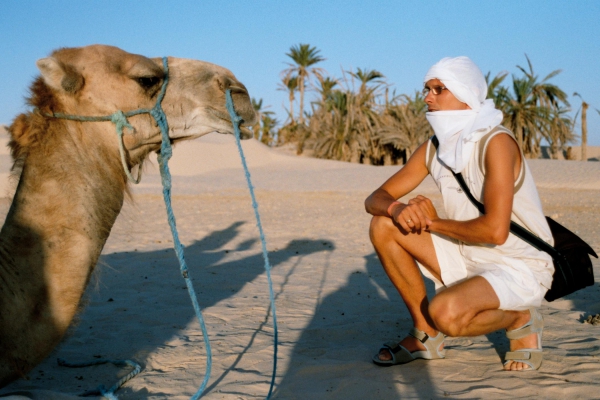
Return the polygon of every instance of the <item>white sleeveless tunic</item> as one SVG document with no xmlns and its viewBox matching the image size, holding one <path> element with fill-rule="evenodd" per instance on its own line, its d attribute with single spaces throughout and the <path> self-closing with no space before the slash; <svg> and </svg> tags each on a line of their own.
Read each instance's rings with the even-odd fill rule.
<svg viewBox="0 0 600 400">
<path fill-rule="evenodd" d="M 450 286 L 473 276 L 482 276 L 490 282 L 500 300 L 500 309 L 517 310 L 540 306 L 543 297 L 551 285 L 554 269 L 551 257 L 510 233 L 506 242 L 501 245 L 471 244 L 455 240 L 442 235 L 432 235 L 442 274 L 443 286 Z M 538 193 L 529 169 L 521 152 L 522 161 L 520 173 L 515 185 L 512 215 L 511 219 L 552 245 L 552 235 L 543 213 Z M 480 214 L 463 191 L 450 170 L 438 158 L 434 147 L 429 140 L 427 151 L 427 167 L 442 195 L 445 211 L 448 218 L 461 221 L 477 218 Z M 507 133 L 516 141 L 512 133 L 502 126 L 498 126 L 480 140 L 462 174 L 472 194 L 478 201 L 482 202 L 485 169 L 484 160 L 489 140 L 497 134 Z M 440 287 L 442 283 L 436 281 L 436 286 Z"/>
</svg>

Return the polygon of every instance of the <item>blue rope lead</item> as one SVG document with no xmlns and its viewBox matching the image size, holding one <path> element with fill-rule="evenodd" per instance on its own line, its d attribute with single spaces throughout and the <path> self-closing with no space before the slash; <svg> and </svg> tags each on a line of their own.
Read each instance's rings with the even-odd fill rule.
<svg viewBox="0 0 600 400">
<path fill-rule="evenodd" d="M 261 222 L 255 195 L 245 157 L 242 150 L 239 126 L 242 120 L 240 116 L 235 112 L 230 89 L 226 89 L 226 106 L 233 124 L 236 142 L 245 174 L 252 202 L 262 245 L 262 251 L 264 262 L 264 266 L 268 281 L 271 306 L 273 318 L 274 336 L 274 346 L 273 369 L 269 392 L 266 398 L 269 399 L 272 393 L 276 376 L 277 357 L 278 334 L 275 302 L 270 271 L 271 267 L 266 246 L 266 241 Z"/>
<path fill-rule="evenodd" d="M 141 109 L 125 112 L 119 111 L 107 116 L 81 116 L 58 113 L 45 114 L 50 117 L 85 122 L 110 121 L 115 124 L 118 138 L 121 160 L 126 174 L 130 181 L 137 184 L 140 179 L 140 169 L 137 178 L 133 178 L 126 163 L 123 139 L 123 128 L 133 129 L 126 118 L 136 115 L 149 113 L 155 120 L 161 131 L 162 142 L 158 159 L 163 187 L 163 194 L 169 223 L 173 237 L 174 247 L 180 266 L 180 270 L 185 282 L 197 317 L 202 331 L 207 354 L 206 373 L 203 382 L 196 393 L 191 399 L 196 400 L 200 397 L 205 389 L 210 377 L 212 362 L 211 349 L 208 334 L 194 288 L 190 278 L 184 255 L 184 248 L 179 239 L 171 202 L 171 176 L 168 165 L 168 161 L 172 155 L 172 149 L 168 132 L 168 123 L 161 105 L 169 80 L 167 57 L 163 57 L 163 65 L 165 72 L 163 84 L 155 105 L 152 109 Z M 249 189 L 262 244 L 262 249 L 268 281 L 274 329 L 274 356 L 272 377 L 267 399 L 272 395 L 276 375 L 278 335 L 275 304 L 266 243 L 250 176 L 240 142 L 240 133 L 239 126 L 241 119 L 235 112 L 230 90 L 226 90 L 226 106 L 231 117 L 237 144 Z M 141 368 L 138 364 L 128 360 L 120 361 L 101 360 L 84 364 L 71 364 L 59 359 L 59 365 L 75 367 L 101 364 L 109 362 L 119 366 L 128 365 L 135 367 L 133 371 L 107 390 L 101 387 L 96 391 L 88 393 L 100 394 L 111 400 L 117 400 L 115 392 L 120 386 L 140 372 Z"/>
<path fill-rule="evenodd" d="M 204 379 L 196 394 L 190 398 L 196 400 L 201 396 L 207 385 L 211 373 L 212 359 L 210 343 L 207 330 L 192 282 L 190 278 L 188 268 L 184 256 L 184 248 L 180 241 L 176 226 L 176 222 L 171 203 L 171 176 L 168 165 L 168 162 L 172 155 L 172 149 L 168 132 L 168 122 L 160 104 L 164 93 L 162 92 L 155 106 L 150 113 L 156 121 L 161 131 L 162 139 L 161 149 L 158 158 L 163 189 L 163 195 L 167 213 L 168 220 L 171 230 L 174 245 L 174 249 L 180 265 L 180 270 L 187 286 L 188 292 L 201 328 L 206 349 L 207 356 L 206 363 L 206 371 Z M 165 75 L 168 79 L 168 69 Z M 167 66 L 165 62 L 165 70 Z"/>
<path fill-rule="evenodd" d="M 125 160 L 123 140 L 123 128 L 133 129 L 127 121 L 127 117 L 147 113 L 154 118 L 161 131 L 162 143 L 160 152 L 158 156 L 163 187 L 163 194 L 169 223 L 173 237 L 174 247 L 180 266 L 181 273 L 185 280 L 192 303 L 202 331 L 207 353 L 207 364 L 205 377 L 198 391 L 191 399 L 196 400 L 201 396 L 207 385 L 210 376 L 212 361 L 210 344 L 207 331 L 194 288 L 192 284 L 184 257 L 184 249 L 179 239 L 171 203 L 171 177 L 168 166 L 168 161 L 172 155 L 172 149 L 168 132 L 168 123 L 161 104 L 165 94 L 169 79 L 168 68 L 168 59 L 163 56 L 163 64 L 165 75 L 163 83 L 155 105 L 152 109 L 142 109 L 126 112 L 118 111 L 108 116 L 82 116 L 54 113 L 48 116 L 56 118 L 66 119 L 84 122 L 110 121 L 115 124 L 119 141 L 121 160 L 128 178 L 134 183 L 139 183 L 139 174 L 137 179 L 133 178 L 129 171 Z M 59 359 L 59 365 L 68 366 L 84 366 L 100 364 L 110 362 L 116 365 L 134 365 L 134 371 L 107 390 L 102 387 L 91 393 L 100 394 L 111 400 L 118 400 L 114 392 L 124 383 L 139 373 L 141 367 L 131 361 L 99 361 L 83 364 L 71 364 Z"/>
</svg>

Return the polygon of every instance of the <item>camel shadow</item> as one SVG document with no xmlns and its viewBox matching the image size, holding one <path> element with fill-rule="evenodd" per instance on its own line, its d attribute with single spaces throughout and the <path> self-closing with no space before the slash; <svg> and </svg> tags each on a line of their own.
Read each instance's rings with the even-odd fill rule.
<svg viewBox="0 0 600 400">
<path fill-rule="evenodd" d="M 125 373 L 112 365 L 73 370 L 56 366 L 56 356 L 71 362 L 85 362 L 97 359 L 131 359 L 141 363 L 144 371 L 151 367 L 149 356 L 158 350 L 173 348 L 182 330 L 191 328 L 200 331 L 173 248 L 152 251 L 124 252 L 103 255 L 98 266 L 99 272 L 84 296 L 84 309 L 78 316 L 62 344 L 39 366 L 31 372 L 30 379 L 38 388 L 66 393 L 77 393 L 96 388 L 101 384 L 109 385 Z M 237 221 L 224 229 L 213 231 L 185 248 L 185 258 L 208 329 L 211 342 L 216 337 L 206 318 L 212 318 L 213 325 L 222 323 L 218 316 L 207 316 L 212 305 L 235 298 L 246 285 L 265 273 L 263 257 L 256 238 L 236 242 L 240 234 L 240 228 L 245 222 Z M 294 258 L 300 258 L 317 252 L 332 251 L 333 244 L 325 239 L 298 239 L 290 241 L 285 247 L 268 252 L 270 263 L 274 270 Z M 255 337 L 261 330 L 260 325 L 270 324 L 268 302 L 268 296 L 261 296 L 266 298 L 264 312 L 256 322 L 250 341 L 238 356 L 238 360 L 248 351 Z M 144 398 L 148 393 L 146 389 L 134 389 L 125 385 L 117 393 L 124 398 Z M 207 394 L 236 366 L 236 361 L 220 376 L 213 376 Z M 21 380 L 4 388 L 2 392 L 19 390 L 24 385 L 31 389 L 31 384 Z M 169 393 L 152 392 L 152 395 L 169 397 Z M 204 349 L 201 338 L 195 346 Z M 100 367 L 107 371 L 101 377 Z M 280 288 L 288 284 L 287 279 Z"/>
<path fill-rule="evenodd" d="M 376 366 L 371 360 L 383 342 L 402 339 L 412 326 L 412 320 L 402 300 L 385 273 L 375 253 L 365 256 L 365 268 L 359 268 L 349 275 L 346 285 L 326 296 L 319 302 L 312 319 L 295 343 L 287 370 L 274 392 L 274 398 L 296 399 L 301 392 L 304 398 L 318 399 L 323 398 L 400 398 L 402 394 L 394 383 L 409 383 L 425 398 L 434 398 L 440 394 L 430 376 L 426 362 L 418 360 L 404 366 L 388 368 Z M 432 284 L 426 283 L 430 294 L 434 289 Z M 310 386 L 311 381 L 318 382 Z"/>
<path fill-rule="evenodd" d="M 222 301 L 238 296 L 243 287 L 265 273 L 263 254 L 259 251 L 251 250 L 259 241 L 255 238 L 241 242 L 234 247 L 230 245 L 239 234 L 239 229 L 245 222 L 237 221 L 225 229 L 216 231 L 186 247 L 185 256 L 196 290 L 201 309 L 205 310 Z M 165 330 L 163 335 L 152 335 L 152 340 L 134 347 L 127 353 L 121 354 L 121 358 L 133 357 L 139 360 L 146 360 L 149 354 L 162 347 L 179 331 L 192 324 L 197 324 L 186 288 L 179 273 L 177 261 L 172 249 L 140 254 L 141 259 L 154 259 L 156 264 L 145 267 L 152 269 L 151 276 L 144 274 L 144 278 L 160 285 L 164 282 L 172 282 L 172 290 L 162 290 L 158 287 L 152 291 L 152 304 L 147 304 L 143 309 L 151 309 L 165 303 L 184 312 L 161 313 L 160 325 L 174 328 Z M 290 241 L 284 248 L 269 251 L 270 266 L 275 269 L 293 258 L 300 258 L 318 252 L 333 251 L 334 245 L 327 239 L 296 239 Z M 225 377 L 234 370 L 265 326 L 271 324 L 270 315 L 271 310 L 269 304 L 262 319 L 256 320 L 252 332 L 243 349 L 236 351 L 236 358 L 221 375 L 212 377 L 211 382 L 204 393 L 211 393 Z M 114 267 L 122 267 L 121 262 L 132 263 L 131 253 L 104 256 L 103 261 Z M 151 314 L 138 317 L 140 326 L 156 326 L 159 322 L 152 319 Z M 249 251 L 253 254 L 231 261 L 229 255 Z M 143 394 L 123 388 L 120 392 L 125 396 L 130 392 L 136 396 Z M 282 291 L 289 282 L 286 278 L 278 291 Z M 143 274 L 139 270 L 135 272 L 141 278 Z M 213 357 L 217 355 L 213 349 Z"/>
</svg>

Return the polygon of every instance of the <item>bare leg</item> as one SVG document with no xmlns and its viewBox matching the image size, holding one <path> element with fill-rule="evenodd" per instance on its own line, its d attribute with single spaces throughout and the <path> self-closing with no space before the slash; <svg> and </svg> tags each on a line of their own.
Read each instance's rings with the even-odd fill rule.
<svg viewBox="0 0 600 400">
<path fill-rule="evenodd" d="M 530 315 L 528 311 L 514 311 L 498 309 L 500 302 L 492 287 L 486 279 L 478 276 L 448 288 L 435 297 L 432 301 L 429 308 L 431 317 L 438 329 L 448 336 L 477 336 L 501 329 L 513 330 L 523 326 L 529 321 Z M 517 340 L 511 340 L 511 351 L 526 348 L 538 348 L 536 333 Z M 525 363 L 511 362 L 504 367 L 508 370 L 519 370 L 529 368 Z"/>
<path fill-rule="evenodd" d="M 432 337 L 437 335 L 438 331 L 429 314 L 429 304 L 422 275 L 416 263 L 415 259 L 428 268 L 435 277 L 441 280 L 440 270 L 430 233 L 423 231 L 421 233 L 405 232 L 398 226 L 394 224 L 390 218 L 375 216 L 372 220 L 370 230 L 370 237 L 385 271 L 403 299 L 414 322 L 414 326 Z M 416 339 L 409 336 L 399 343 L 410 351 L 425 350 L 425 346 Z M 380 360 L 386 360 L 392 359 L 389 351 L 383 349 L 380 353 Z"/>
<path fill-rule="evenodd" d="M 513 330 L 525 325 L 530 319 L 529 311 L 508 311 L 498 309 L 500 302 L 489 282 L 484 277 L 475 277 L 448 288 L 435 297 L 430 304 L 427 298 L 424 281 L 415 259 L 427 268 L 441 282 L 441 274 L 431 235 L 427 232 L 416 233 L 404 231 L 387 217 L 374 217 L 371 222 L 370 237 L 385 271 L 404 301 L 416 327 L 431 336 L 437 335 L 438 330 L 449 336 L 477 336 L 501 329 Z M 538 348 L 537 336 L 533 334 L 525 338 L 511 341 L 511 351 L 526 348 Z M 409 351 L 424 350 L 424 346 L 417 340 L 409 336 L 399 343 Z M 504 367 L 509 370 L 521 370 L 529 367 L 523 363 L 511 362 Z M 388 350 L 382 350 L 378 356 L 382 360 L 392 359 Z"/>
</svg>

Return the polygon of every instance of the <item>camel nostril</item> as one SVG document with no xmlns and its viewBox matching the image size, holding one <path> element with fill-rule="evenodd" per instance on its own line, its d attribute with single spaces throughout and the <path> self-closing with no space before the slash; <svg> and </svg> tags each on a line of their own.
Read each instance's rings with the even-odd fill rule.
<svg viewBox="0 0 600 400">
<path fill-rule="evenodd" d="M 247 90 L 243 87 L 232 85 L 227 88 L 231 91 L 232 94 L 248 94 Z"/>
<path fill-rule="evenodd" d="M 232 79 L 228 77 L 218 77 L 217 82 L 221 91 L 225 92 L 226 90 L 230 90 L 232 94 L 243 94 L 248 95 L 248 92 L 244 85 L 239 82 L 235 79 Z"/>
</svg>

